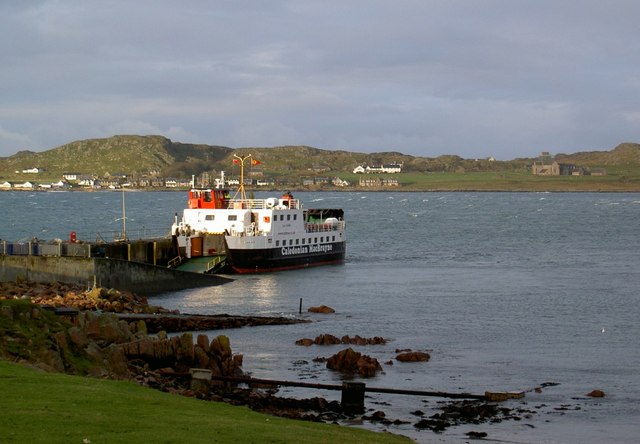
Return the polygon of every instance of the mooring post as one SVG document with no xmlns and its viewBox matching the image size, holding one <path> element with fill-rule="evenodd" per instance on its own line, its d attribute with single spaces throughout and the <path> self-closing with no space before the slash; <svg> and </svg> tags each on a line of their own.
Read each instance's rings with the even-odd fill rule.
<svg viewBox="0 0 640 444">
<path fill-rule="evenodd" d="M 302 298 L 300 298 L 299 303 L 299 314 L 303 313 L 302 312 Z"/>
<path fill-rule="evenodd" d="M 194 391 L 199 394 L 207 394 L 211 386 L 212 376 L 212 371 L 208 369 L 195 368 L 191 368 L 190 371 L 191 378 L 190 385 L 190 389 Z"/>
<path fill-rule="evenodd" d="M 355 382 L 343 382 L 342 387 L 342 392 L 341 405 L 345 413 L 362 413 L 365 411 L 364 404 L 365 389 L 366 389 L 365 383 Z"/>
</svg>

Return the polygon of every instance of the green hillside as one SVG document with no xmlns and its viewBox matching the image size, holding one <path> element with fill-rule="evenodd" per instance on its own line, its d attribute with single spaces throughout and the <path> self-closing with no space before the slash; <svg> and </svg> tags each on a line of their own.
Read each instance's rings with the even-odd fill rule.
<svg viewBox="0 0 640 444">
<path fill-rule="evenodd" d="M 392 163 L 402 163 L 405 172 L 468 171 L 506 171 L 524 170 L 528 162 L 524 160 L 505 162 L 490 162 L 486 160 L 466 160 L 456 155 L 444 155 L 432 158 L 411 156 L 397 152 L 359 153 L 337 150 L 326 150 L 306 146 L 250 147 L 233 149 L 228 147 L 179 143 L 162 136 L 119 135 L 108 138 L 75 141 L 65 145 L 42 152 L 22 151 L 12 156 L 0 159 L 0 177 L 8 180 L 25 178 L 15 172 L 36 167 L 46 171 L 38 177 L 58 178 L 65 172 L 103 176 L 124 173 L 128 175 L 143 175 L 153 172 L 166 177 L 187 177 L 205 172 L 225 170 L 233 172 L 233 154 L 244 155 L 250 154 L 262 163 L 260 168 L 271 177 L 300 177 L 306 175 L 349 173 L 358 165 L 376 165 Z"/>
<path fill-rule="evenodd" d="M 402 173 L 396 177 L 403 189 L 536 189 L 540 186 L 549 186 L 553 189 L 577 188 L 602 189 L 635 189 L 640 181 L 640 144 L 624 143 L 609 151 L 580 152 L 572 154 L 559 154 L 554 157 L 558 162 L 569 163 L 588 168 L 605 168 L 609 177 L 584 179 L 580 185 L 567 178 L 554 179 L 558 184 L 544 185 L 552 182 L 549 178 L 531 177 L 531 165 L 537 159 L 525 158 L 503 161 L 484 159 L 464 159 L 454 154 L 431 157 L 412 156 L 396 152 L 362 153 L 320 149 L 307 146 L 254 147 L 236 148 L 211 145 L 174 142 L 163 136 L 118 135 L 108 138 L 77 141 L 39 153 L 23 151 L 12 156 L 0 159 L 0 180 L 16 181 L 29 179 L 29 175 L 15 172 L 36 167 L 45 171 L 37 175 L 37 181 L 59 180 L 63 173 L 77 173 L 102 177 L 122 173 L 135 178 L 151 174 L 163 177 L 186 178 L 206 172 L 216 174 L 223 169 L 230 176 L 238 175 L 239 168 L 232 163 L 234 154 L 242 156 L 250 154 L 262 163 L 255 168 L 271 179 L 285 179 L 291 183 L 300 183 L 300 178 L 324 176 L 331 178 L 338 176 L 356 184 L 359 177 L 352 172 L 357 165 L 403 164 Z M 440 173 L 456 173 L 449 176 L 440 176 Z"/>
<path fill-rule="evenodd" d="M 556 155 L 557 162 L 571 163 L 591 167 L 629 166 L 640 166 L 640 144 L 627 142 L 619 145 L 614 149 L 610 151 L 602 151 L 580 152 L 572 154 L 560 154 Z"/>
<path fill-rule="evenodd" d="M 192 171 L 206 171 L 206 166 L 228 157 L 233 150 L 225 147 L 176 143 L 162 136 L 149 136 L 119 135 L 108 138 L 76 141 L 53 149 L 38 153 L 27 151 L 22 151 L 8 158 L 0 158 L 0 176 L 13 177 L 16 171 L 35 167 L 45 169 L 45 175 L 49 177 L 59 177 L 64 173 L 70 172 L 102 176 L 119 173 L 132 174 L 147 174 L 154 171 L 160 174 L 175 174 L 184 173 L 192 174 Z"/>
</svg>

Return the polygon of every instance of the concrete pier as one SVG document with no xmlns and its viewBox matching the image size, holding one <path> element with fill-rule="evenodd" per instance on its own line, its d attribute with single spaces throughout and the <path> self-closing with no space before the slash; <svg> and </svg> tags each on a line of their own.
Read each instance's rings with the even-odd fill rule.
<svg viewBox="0 0 640 444">
<path fill-rule="evenodd" d="M 113 288 L 148 295 L 191 288 L 219 285 L 233 281 L 221 276 L 181 271 L 164 267 L 118 259 L 89 257 L 32 256 L 14 256 L 0 254 L 0 281 L 11 281 L 22 279 L 37 282 L 60 282 L 84 285 L 91 285 L 95 284 L 102 287 Z"/>
</svg>

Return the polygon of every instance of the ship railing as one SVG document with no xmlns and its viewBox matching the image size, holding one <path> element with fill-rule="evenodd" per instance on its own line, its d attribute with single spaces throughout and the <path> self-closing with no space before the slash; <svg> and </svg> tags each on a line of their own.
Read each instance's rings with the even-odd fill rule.
<svg viewBox="0 0 640 444">
<path fill-rule="evenodd" d="M 345 229 L 345 221 L 335 221 L 331 223 L 308 223 L 310 222 L 305 223 L 305 231 L 310 232 L 322 232 L 339 231 Z"/>
<path fill-rule="evenodd" d="M 275 207 L 273 204 L 273 200 L 269 199 L 230 199 L 229 202 L 228 209 L 269 209 L 276 208 L 281 209 L 277 200 Z M 286 208 L 293 209 L 297 209 L 301 208 L 301 202 L 297 199 L 288 199 L 288 207 L 284 205 L 282 209 Z"/>
</svg>

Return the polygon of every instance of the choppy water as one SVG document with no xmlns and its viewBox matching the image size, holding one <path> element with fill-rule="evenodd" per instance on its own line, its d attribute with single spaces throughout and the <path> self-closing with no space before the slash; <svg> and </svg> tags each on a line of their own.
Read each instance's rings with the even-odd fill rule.
<svg viewBox="0 0 640 444">
<path fill-rule="evenodd" d="M 640 296 L 640 242 L 638 238 L 640 194 L 636 193 L 297 193 L 307 206 L 343 207 L 349 224 L 346 265 L 241 277 L 228 285 L 161 295 L 150 302 L 187 312 L 297 316 L 300 297 L 304 307 L 325 304 L 337 309 L 336 315 L 302 315 L 315 322 L 308 324 L 227 330 L 234 351 L 245 355 L 243 368 L 256 377 L 339 383 L 340 377 L 312 359 L 333 354 L 345 347 L 295 347 L 295 340 L 320 334 L 382 336 L 390 341 L 385 345 L 355 348 L 383 362 L 384 374 L 366 381 L 367 386 L 476 393 L 507 390 L 528 390 L 547 382 L 559 383 L 538 393 L 528 392 L 524 401 L 510 401 L 504 406 L 534 411 L 525 420 L 457 427 L 442 434 L 417 430 L 411 425 L 419 419 L 409 412 L 421 410 L 430 416 L 440 400 L 382 394 L 367 394 L 367 408 L 385 411 L 388 418 L 410 421 L 408 425 L 388 428 L 423 442 L 458 442 L 468 430 L 488 432 L 489 438 L 505 442 L 636 442 L 640 437 Z M 67 237 L 70 230 L 85 233 L 118 231 L 121 224 L 121 194 L 106 193 L 0 193 L 0 208 L 4 208 L 0 238 L 13 239 Z M 181 193 L 126 193 L 128 228 L 142 233 L 167 231 L 175 212 L 182 209 L 186 197 Z M 384 365 L 395 356 L 395 349 L 427 350 L 433 358 L 427 363 Z M 281 389 L 285 396 L 320 396 L 339 400 L 339 392 L 305 392 L 298 389 Z M 603 399 L 588 398 L 583 395 L 597 388 L 607 393 Z"/>
</svg>

